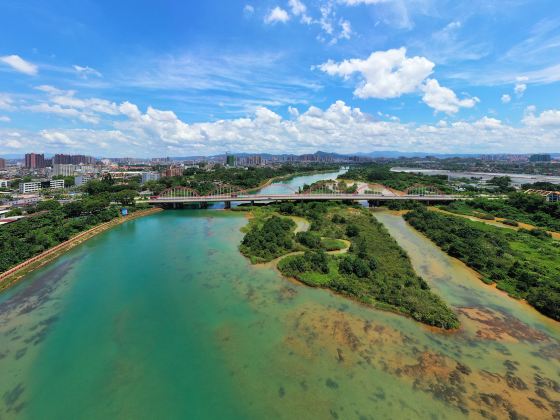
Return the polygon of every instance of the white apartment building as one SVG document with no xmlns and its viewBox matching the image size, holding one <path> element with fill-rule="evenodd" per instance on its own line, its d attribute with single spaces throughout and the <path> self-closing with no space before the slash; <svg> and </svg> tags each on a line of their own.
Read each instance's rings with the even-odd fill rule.
<svg viewBox="0 0 560 420">
<path fill-rule="evenodd" d="M 76 171 L 77 165 L 69 164 L 54 164 L 53 167 L 53 176 L 74 176 L 74 175 Z"/>
<path fill-rule="evenodd" d="M 9 186 L 9 180 L 1 179 L 0 180 L 0 188 L 8 188 Z"/>
<path fill-rule="evenodd" d="M 41 188 L 41 182 L 21 182 L 19 185 L 19 191 L 22 195 L 23 194 L 38 192 Z"/>
<path fill-rule="evenodd" d="M 149 181 L 156 181 L 160 179 L 160 174 L 156 172 L 143 172 L 142 175 L 142 184 L 143 184 Z"/>
<path fill-rule="evenodd" d="M 85 184 L 92 179 L 92 177 L 88 175 L 77 175 L 75 178 L 75 185 L 77 186 L 81 186 Z"/>
<path fill-rule="evenodd" d="M 57 179 L 55 180 L 51 180 L 49 184 L 49 188 L 54 189 L 64 189 L 65 185 L 65 183 L 64 179 Z"/>
</svg>

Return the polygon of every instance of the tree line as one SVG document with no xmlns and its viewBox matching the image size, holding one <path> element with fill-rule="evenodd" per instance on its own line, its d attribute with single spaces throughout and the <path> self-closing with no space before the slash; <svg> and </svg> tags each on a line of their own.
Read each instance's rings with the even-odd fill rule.
<svg viewBox="0 0 560 420">
<path fill-rule="evenodd" d="M 528 303 L 544 314 L 556 320 L 560 320 L 560 249 L 557 241 L 553 240 L 546 232 L 538 230 L 522 230 L 518 231 L 488 226 L 478 222 L 473 222 L 459 217 L 446 215 L 425 209 L 418 209 L 408 213 L 404 217 L 413 227 L 423 233 L 451 256 L 459 259 L 469 266 L 483 275 L 486 282 L 496 283 L 497 287 L 507 292 L 514 297 L 527 299 Z"/>
</svg>

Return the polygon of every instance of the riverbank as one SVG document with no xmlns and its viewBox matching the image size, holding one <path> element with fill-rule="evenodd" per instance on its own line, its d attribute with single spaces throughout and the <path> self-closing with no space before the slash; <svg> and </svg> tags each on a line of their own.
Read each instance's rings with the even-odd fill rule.
<svg viewBox="0 0 560 420">
<path fill-rule="evenodd" d="M 526 299 L 528 303 L 544 315 L 560 322 L 560 313 L 558 306 L 560 295 L 557 290 L 558 266 L 560 254 L 555 240 L 538 232 L 518 231 L 510 231 L 478 222 L 425 209 L 417 209 L 404 215 L 405 220 L 413 227 L 424 234 L 451 256 L 459 259 L 480 273 L 486 283 L 495 283 L 499 289 L 503 290 L 513 297 Z"/>
<path fill-rule="evenodd" d="M 144 210 L 140 210 L 126 216 L 122 216 L 96 226 L 73 237 L 68 240 L 57 245 L 36 256 L 31 258 L 0 274 L 0 292 L 12 286 L 18 282 L 29 273 L 49 263 L 76 246 L 109 229 L 128 221 L 163 211 L 161 208 L 151 208 Z"/>
</svg>

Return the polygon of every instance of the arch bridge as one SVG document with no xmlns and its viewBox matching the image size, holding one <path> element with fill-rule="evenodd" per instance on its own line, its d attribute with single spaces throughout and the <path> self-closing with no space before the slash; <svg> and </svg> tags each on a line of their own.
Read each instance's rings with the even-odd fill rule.
<svg viewBox="0 0 560 420">
<path fill-rule="evenodd" d="M 252 193 L 237 187 L 226 184 L 216 185 L 214 189 L 203 194 L 192 188 L 181 186 L 169 188 L 156 195 L 150 197 L 149 203 L 155 205 L 201 203 L 225 202 L 228 208 L 232 202 L 249 202 L 302 201 L 320 201 L 337 200 L 358 201 L 363 200 L 376 203 L 390 201 L 412 200 L 430 202 L 448 202 L 466 198 L 458 195 L 445 194 L 433 186 L 423 185 L 414 185 L 398 195 L 395 191 L 378 184 L 363 184 L 356 188 L 352 186 L 344 186 L 334 181 L 324 181 L 316 184 L 306 190 L 294 191 L 290 190 L 282 193 L 268 193 L 264 192 Z"/>
</svg>

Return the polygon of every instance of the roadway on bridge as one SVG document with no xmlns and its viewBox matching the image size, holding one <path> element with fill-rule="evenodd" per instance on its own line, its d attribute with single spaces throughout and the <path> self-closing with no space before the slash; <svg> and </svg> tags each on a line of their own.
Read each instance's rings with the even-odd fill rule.
<svg viewBox="0 0 560 420">
<path fill-rule="evenodd" d="M 260 202 L 283 201 L 312 201 L 316 200 L 325 201 L 348 200 L 353 201 L 358 201 L 362 200 L 369 201 L 402 201 L 406 200 L 425 201 L 448 201 L 463 200 L 467 197 L 456 195 L 445 195 L 441 194 L 423 195 L 392 195 L 366 194 L 276 194 L 254 195 L 250 194 L 242 195 L 229 194 L 227 195 L 195 196 L 173 197 L 154 197 L 147 201 L 151 204 L 180 203 L 199 203 L 222 202 Z"/>
</svg>

